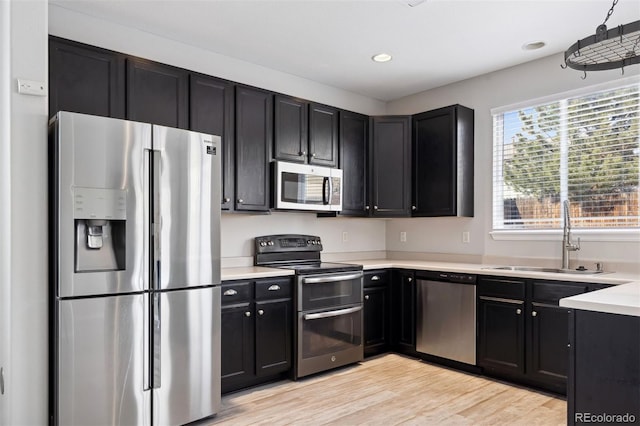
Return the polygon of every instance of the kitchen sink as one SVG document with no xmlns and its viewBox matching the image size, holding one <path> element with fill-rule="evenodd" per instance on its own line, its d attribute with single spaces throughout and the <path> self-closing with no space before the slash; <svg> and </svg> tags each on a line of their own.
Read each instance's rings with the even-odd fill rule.
<svg viewBox="0 0 640 426">
<path fill-rule="evenodd" d="M 605 273 L 605 271 L 584 269 L 570 269 L 552 268 L 546 267 L 524 266 L 498 266 L 496 267 L 488 267 L 482 269 L 493 270 L 522 271 L 531 272 L 557 273 L 564 274 L 583 274 L 587 275 L 594 274 L 600 274 Z"/>
</svg>

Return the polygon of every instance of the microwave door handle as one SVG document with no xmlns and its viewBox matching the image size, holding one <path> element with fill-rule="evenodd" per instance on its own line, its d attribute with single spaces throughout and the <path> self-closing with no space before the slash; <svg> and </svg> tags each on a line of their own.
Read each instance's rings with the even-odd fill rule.
<svg viewBox="0 0 640 426">
<path fill-rule="evenodd" d="M 328 195 L 327 192 L 327 188 L 329 188 L 329 192 L 331 187 L 330 178 L 328 177 L 323 177 L 322 195 L 323 199 L 322 201 L 324 206 L 329 204 L 330 192 Z"/>
<path fill-rule="evenodd" d="M 327 179 L 329 183 L 329 189 L 328 200 L 328 204 L 334 204 L 332 203 L 333 195 L 333 179 L 332 177 L 328 177 Z"/>
</svg>

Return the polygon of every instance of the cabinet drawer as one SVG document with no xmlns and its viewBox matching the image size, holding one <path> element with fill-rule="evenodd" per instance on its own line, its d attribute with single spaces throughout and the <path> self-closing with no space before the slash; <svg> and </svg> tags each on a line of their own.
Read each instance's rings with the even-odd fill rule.
<svg viewBox="0 0 640 426">
<path fill-rule="evenodd" d="M 478 294 L 481 295 L 500 298 L 515 299 L 523 300 L 525 297 L 525 282 L 511 279 L 485 278 L 484 277 L 479 280 L 478 289 Z"/>
<path fill-rule="evenodd" d="M 574 284 L 554 282 L 533 281 L 532 286 L 532 297 L 533 301 L 551 303 L 557 305 L 559 300 L 562 298 L 580 294 L 587 292 L 588 288 L 588 284 L 578 283 Z"/>
<path fill-rule="evenodd" d="M 228 305 L 243 302 L 249 301 L 251 297 L 251 281 L 235 281 L 228 283 L 223 283 L 221 287 L 222 297 L 221 301 L 222 305 Z"/>
<path fill-rule="evenodd" d="M 370 287 L 374 287 L 387 285 L 389 278 L 389 272 L 384 270 L 378 270 L 374 271 L 366 271 L 364 274 L 364 278 L 363 285 L 365 288 Z"/>
<path fill-rule="evenodd" d="M 278 279 L 276 280 L 264 280 L 256 281 L 255 286 L 256 296 L 256 300 L 274 299 L 291 298 L 292 296 L 292 284 L 290 279 Z"/>
</svg>

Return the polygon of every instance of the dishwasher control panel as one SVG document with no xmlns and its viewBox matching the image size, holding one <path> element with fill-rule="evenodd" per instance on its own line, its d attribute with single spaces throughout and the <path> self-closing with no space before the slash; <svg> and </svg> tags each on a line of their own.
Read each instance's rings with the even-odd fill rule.
<svg viewBox="0 0 640 426">
<path fill-rule="evenodd" d="M 416 279 L 423 279 L 435 281 L 451 282 L 456 283 L 471 284 L 475 284 L 477 276 L 472 274 L 457 273 L 447 272 L 425 271 L 421 271 L 418 273 L 416 273 Z"/>
</svg>

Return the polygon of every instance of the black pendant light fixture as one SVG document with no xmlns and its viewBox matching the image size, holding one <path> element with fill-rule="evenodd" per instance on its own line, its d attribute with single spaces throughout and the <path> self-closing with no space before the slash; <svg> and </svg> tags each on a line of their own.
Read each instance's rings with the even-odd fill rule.
<svg viewBox="0 0 640 426">
<path fill-rule="evenodd" d="M 564 54 L 565 65 L 561 68 L 569 67 L 577 70 L 584 71 L 584 79 L 587 71 L 596 71 L 620 68 L 624 74 L 624 66 L 640 63 L 640 20 L 636 21 L 607 30 L 606 24 L 619 0 L 613 0 L 613 3 L 603 23 L 596 28 L 595 34 L 579 40 L 567 49 Z"/>
</svg>

